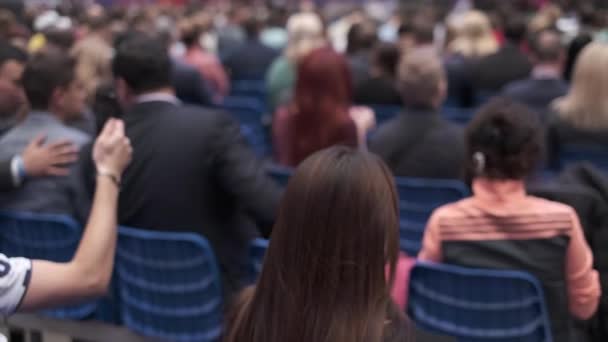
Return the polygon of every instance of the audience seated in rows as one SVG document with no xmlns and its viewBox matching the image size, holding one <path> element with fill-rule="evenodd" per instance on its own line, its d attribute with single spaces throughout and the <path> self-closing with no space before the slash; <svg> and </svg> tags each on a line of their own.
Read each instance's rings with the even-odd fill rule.
<svg viewBox="0 0 608 342">
<path fill-rule="evenodd" d="M 242 25 L 246 35 L 246 40 L 232 51 L 223 61 L 224 65 L 229 73 L 232 80 L 261 80 L 267 72 L 271 64 L 278 55 L 278 51 L 263 44 L 260 40 L 260 23 L 255 17 L 251 17 Z"/>
<path fill-rule="evenodd" d="M 541 122 L 523 106 L 501 99 L 495 99 L 482 108 L 467 129 L 467 171 L 472 182 L 473 196 L 464 200 L 438 208 L 430 218 L 426 228 L 419 259 L 487 269 L 515 269 L 529 272 L 538 278 L 543 286 L 549 311 L 554 342 L 576 341 L 571 315 L 579 319 L 587 319 L 594 314 L 598 306 L 600 291 L 598 274 L 593 268 L 593 257 L 575 211 L 566 205 L 541 199 L 527 195 L 524 181 L 538 166 L 543 144 Z"/>
<path fill-rule="evenodd" d="M 369 148 L 383 159 L 396 176 L 405 177 L 438 178 L 461 178 L 464 155 L 464 145 L 463 132 L 461 128 L 445 120 L 441 115 L 441 106 L 446 96 L 446 77 L 440 61 L 436 54 L 429 50 L 417 50 L 405 55 L 399 67 L 399 75 L 398 84 L 405 108 L 401 114 L 378 128 L 372 135 Z"/>
<path fill-rule="evenodd" d="M 288 19 L 287 26 L 288 42 L 283 54 L 274 60 L 266 76 L 266 89 L 268 93 L 268 106 L 273 110 L 284 104 L 288 103 L 291 99 L 296 80 L 296 66 L 300 60 L 314 50 L 326 44 L 323 23 L 317 14 L 308 12 L 301 12 L 293 15 Z"/>
<path fill-rule="evenodd" d="M 556 100 L 553 107 L 554 115 L 549 119 L 548 136 L 548 147 L 551 159 L 555 162 L 562 147 L 568 144 L 575 144 L 603 149 L 608 143 L 608 98 L 604 92 L 608 85 L 608 43 L 594 42 L 585 47 L 577 60 L 574 71 L 570 90 L 567 95 Z"/>
<path fill-rule="evenodd" d="M 76 77 L 74 60 L 57 51 L 51 49 L 33 56 L 27 64 L 22 77 L 22 82 L 31 110 L 24 120 L 0 138 L 0 160 L 8 159 L 20 153 L 36 137 L 44 135 L 50 143 L 63 139 L 67 139 L 78 147 L 82 146 L 90 141 L 90 137 L 78 130 L 66 126 L 66 122 L 80 115 L 84 109 L 86 93 L 82 85 Z M 74 173 L 65 178 L 44 177 L 27 182 L 20 189 L 0 194 L 0 206 L 5 209 L 35 212 L 54 213 L 70 215 L 82 221 L 87 217 L 89 202 L 77 175 Z M 68 151 L 75 147 L 67 147 Z"/>
<path fill-rule="evenodd" d="M 212 19 L 202 12 L 194 16 L 184 19 L 180 26 L 181 37 L 186 47 L 186 51 L 183 60 L 197 69 L 203 79 L 207 81 L 215 102 L 221 102 L 224 97 L 228 95 L 230 84 L 228 77 L 219 59 L 214 55 L 205 50 L 201 45 L 200 41 L 203 33 L 209 30 Z"/>
<path fill-rule="evenodd" d="M 358 146 L 365 146 L 367 132 L 374 124 L 374 113 L 367 107 L 354 107 L 352 103 L 352 86 L 351 75 L 346 58 L 329 47 L 322 47 L 312 52 L 298 64 L 297 80 L 294 98 L 291 103 L 278 109 L 274 116 L 273 125 L 273 143 L 275 150 L 275 159 L 279 164 L 287 166 L 296 166 L 303 160 L 316 151 L 335 145 Z"/>
<path fill-rule="evenodd" d="M 143 33 L 134 33 L 119 45 L 113 63 L 113 72 L 118 84 L 117 96 L 126 111 L 123 117 L 128 136 L 136 152 L 129 168 L 125 173 L 118 212 L 119 224 L 131 227 L 155 230 L 191 232 L 199 233 L 209 240 L 217 256 L 227 298 L 242 286 L 244 266 L 247 262 L 247 246 L 251 238 L 259 235 L 258 229 L 268 236 L 274 218 L 280 190 L 266 175 L 262 166 L 240 134 L 239 126 L 228 114 L 199 107 L 184 105 L 176 98 L 170 80 L 170 57 L 162 41 Z M 85 160 L 81 167 L 85 175 L 92 173 L 92 165 Z"/>
<path fill-rule="evenodd" d="M 565 57 L 559 33 L 553 30 L 544 30 L 537 34 L 531 45 L 534 65 L 530 78 L 513 82 L 509 84 L 503 89 L 502 94 L 504 96 L 526 105 L 544 117 L 552 102 L 557 98 L 564 96 L 568 91 L 568 85 L 562 78 L 563 65 Z"/>
<path fill-rule="evenodd" d="M 391 172 L 380 159 L 371 154 L 343 147 L 335 147 L 314 154 L 303 162 L 290 180 L 284 195 L 260 277 L 255 286 L 245 290 L 237 302 L 226 329 L 226 342 L 276 342 L 283 341 L 300 342 L 317 341 L 398 342 L 410 341 L 412 332 L 403 314 L 390 298 L 391 286 L 396 274 L 399 251 L 398 240 L 399 215 L 397 205 L 398 197 Z"/>
</svg>

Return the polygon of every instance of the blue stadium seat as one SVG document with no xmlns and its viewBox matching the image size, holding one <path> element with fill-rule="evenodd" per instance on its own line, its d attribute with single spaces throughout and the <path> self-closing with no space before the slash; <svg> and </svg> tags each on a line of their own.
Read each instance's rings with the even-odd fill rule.
<svg viewBox="0 0 608 342">
<path fill-rule="evenodd" d="M 404 109 L 400 106 L 384 105 L 368 105 L 374 112 L 376 116 L 376 120 L 377 126 L 379 126 L 384 123 L 396 117 Z"/>
<path fill-rule="evenodd" d="M 290 177 L 291 177 L 293 173 L 293 169 L 290 168 L 277 165 L 272 165 L 267 171 L 270 176 L 281 185 L 285 187 L 286 187 Z"/>
<path fill-rule="evenodd" d="M 269 137 L 264 123 L 266 111 L 264 104 L 259 99 L 247 97 L 227 97 L 221 106 L 225 110 L 232 114 L 241 124 L 241 132 L 245 138 L 260 157 L 268 155 L 270 151 Z"/>
<path fill-rule="evenodd" d="M 552 342 L 549 319 L 542 288 L 536 278 L 526 272 L 471 269 L 449 265 L 419 262 L 412 269 L 409 286 L 408 315 L 421 328 L 437 333 L 454 337 L 459 341 L 474 342 Z"/>
<path fill-rule="evenodd" d="M 144 335 L 177 342 L 205 342 L 218 341 L 222 333 L 223 309 L 222 290 L 218 268 L 214 254 L 207 240 L 195 233 L 175 233 L 139 230 L 120 226 L 116 265 L 116 272 L 120 298 L 122 319 L 125 325 L 131 329 Z"/>
<path fill-rule="evenodd" d="M 407 178 L 397 178 L 396 183 L 399 195 L 400 223 L 400 244 L 401 250 L 405 252 L 410 256 L 415 257 L 418 253 L 421 247 L 421 243 L 428 218 L 437 207 L 449 203 L 457 201 L 469 195 L 469 191 L 465 184 L 459 181 L 455 180 L 423 179 Z"/>
<path fill-rule="evenodd" d="M 23 257 L 61 262 L 68 262 L 73 258 L 82 236 L 82 230 L 79 224 L 69 217 L 61 215 L 24 213 L 0 212 L 0 252 L 10 257 Z M 97 306 L 97 301 L 84 304 L 44 311 L 43 314 L 62 319 L 82 319 L 94 316 Z"/>
<path fill-rule="evenodd" d="M 560 166 L 562 169 L 572 164 L 586 161 L 603 170 L 608 172 L 608 152 L 605 147 L 572 144 L 570 145 L 565 145 L 561 147 L 559 156 L 560 162 Z"/>
<path fill-rule="evenodd" d="M 266 84 L 264 80 L 234 80 L 231 85 L 231 96 L 244 97 L 252 97 L 260 100 L 265 103 L 267 93 L 266 88 Z"/>
<path fill-rule="evenodd" d="M 444 106 L 442 109 L 442 114 L 444 118 L 452 122 L 462 125 L 466 125 L 470 122 L 474 115 L 475 109 L 471 108 L 467 108 L 455 107 Z"/>
<path fill-rule="evenodd" d="M 261 238 L 257 238 L 252 240 L 249 248 L 249 255 L 251 271 L 252 279 L 253 284 L 257 278 L 262 270 L 263 264 L 263 260 L 267 249 L 269 245 L 269 241 L 265 239 Z"/>
</svg>

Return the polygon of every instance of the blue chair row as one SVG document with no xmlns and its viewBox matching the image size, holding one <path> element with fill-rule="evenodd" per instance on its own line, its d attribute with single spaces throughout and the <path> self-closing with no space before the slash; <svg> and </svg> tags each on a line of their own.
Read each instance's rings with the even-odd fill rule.
<svg viewBox="0 0 608 342">
<path fill-rule="evenodd" d="M 432 332 L 457 338 L 459 342 L 552 342 L 552 335 L 542 287 L 536 278 L 525 272 L 465 268 L 451 265 L 417 262 L 410 274 L 408 301 L 408 315 L 419 327 Z M 250 266 L 255 275 L 259 275 L 262 269 L 264 255 L 268 246 L 268 241 L 263 239 L 254 239 L 250 246 Z"/>
<path fill-rule="evenodd" d="M 258 99 L 250 97 L 227 97 L 222 104 L 221 107 L 234 116 L 241 125 L 241 133 L 260 157 L 266 156 L 271 152 L 270 143 L 270 139 L 268 135 L 265 122 L 266 109 L 263 103 Z"/>
<path fill-rule="evenodd" d="M 73 258 L 81 238 L 82 232 L 80 225 L 70 218 L 60 215 L 2 212 L 0 216 L 0 251 L 9 257 L 16 257 L 20 256 L 35 259 L 40 259 L 58 262 L 68 262 Z M 97 300 L 85 304 L 44 311 L 43 314 L 60 319 L 81 319 L 94 317 L 97 309 Z"/>
<path fill-rule="evenodd" d="M 221 336 L 224 308 L 222 298 L 222 290 L 217 263 L 211 247 L 203 237 L 192 233 L 172 233 L 140 230 L 120 226 L 115 269 L 110 297 L 82 305 L 48 311 L 44 313 L 60 319 L 74 319 L 95 318 L 113 323 L 123 323 L 131 329 L 141 334 L 172 341 L 187 342 L 217 342 Z M 0 213 L 0 247 L 2 252 L 9 256 L 20 256 L 64 262 L 71 260 L 81 238 L 81 231 L 73 220 L 64 216 L 20 213 Z"/>
<path fill-rule="evenodd" d="M 231 85 L 231 96 L 246 97 L 253 97 L 265 102 L 267 93 L 266 89 L 266 85 L 264 80 L 234 80 Z"/>
<path fill-rule="evenodd" d="M 421 243 L 424 233 L 425 227 L 429 217 L 436 208 L 442 205 L 460 200 L 470 195 L 468 187 L 460 181 L 454 180 L 426 179 L 402 178 L 396 177 L 396 184 L 399 195 L 400 223 L 400 244 L 401 250 L 412 256 L 416 256 L 421 248 Z M 269 175 L 273 177 L 280 185 L 286 185 L 292 171 L 290 169 L 274 166 L 268 170 Z"/>
<path fill-rule="evenodd" d="M 418 262 L 411 271 L 409 287 L 408 314 L 418 327 L 437 333 L 454 337 L 459 341 L 474 342 L 552 342 L 552 337 L 549 319 L 542 287 L 536 278 L 526 272 L 472 269 L 449 265 Z"/>
</svg>

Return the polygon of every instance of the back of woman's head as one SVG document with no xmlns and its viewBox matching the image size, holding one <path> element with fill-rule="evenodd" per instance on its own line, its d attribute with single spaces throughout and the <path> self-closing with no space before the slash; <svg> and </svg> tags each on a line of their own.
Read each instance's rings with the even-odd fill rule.
<svg viewBox="0 0 608 342">
<path fill-rule="evenodd" d="M 469 177 L 482 177 L 499 180 L 520 180 L 525 178 L 535 171 L 542 156 L 543 144 L 542 128 L 538 116 L 523 106 L 509 100 L 500 98 L 495 98 L 481 108 L 467 128 L 466 134 L 467 150 L 467 173 Z"/>
<path fill-rule="evenodd" d="M 556 101 L 555 107 L 559 115 L 577 128 L 592 130 L 608 130 L 608 44 L 597 42 L 586 45 L 577 59 L 574 69 L 570 91 L 565 97 Z"/>
<path fill-rule="evenodd" d="M 235 323 L 227 341 L 274 342 L 332 342 L 336 341 L 363 342 L 380 342 L 383 333 L 387 310 L 390 304 L 389 294 L 390 282 L 386 280 L 385 266 L 390 265 L 391 280 L 398 252 L 398 220 L 397 197 L 391 173 L 380 159 L 371 154 L 342 147 L 335 147 L 317 153 L 303 162 L 289 182 L 274 229 L 262 272 L 255 289 L 236 316 Z"/>
</svg>

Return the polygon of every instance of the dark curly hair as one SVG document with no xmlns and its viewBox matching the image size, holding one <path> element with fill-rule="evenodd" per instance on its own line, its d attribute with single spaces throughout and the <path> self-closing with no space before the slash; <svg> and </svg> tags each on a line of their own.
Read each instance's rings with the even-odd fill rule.
<svg viewBox="0 0 608 342">
<path fill-rule="evenodd" d="M 481 108 L 467 128 L 466 132 L 467 152 L 468 159 L 466 163 L 467 175 L 469 179 L 480 176 L 495 179 L 509 179 L 514 180 L 525 179 L 537 169 L 543 157 L 543 130 L 538 116 L 526 107 L 504 98 L 494 98 Z M 483 162 L 476 158 L 476 153 L 483 153 Z"/>
</svg>

